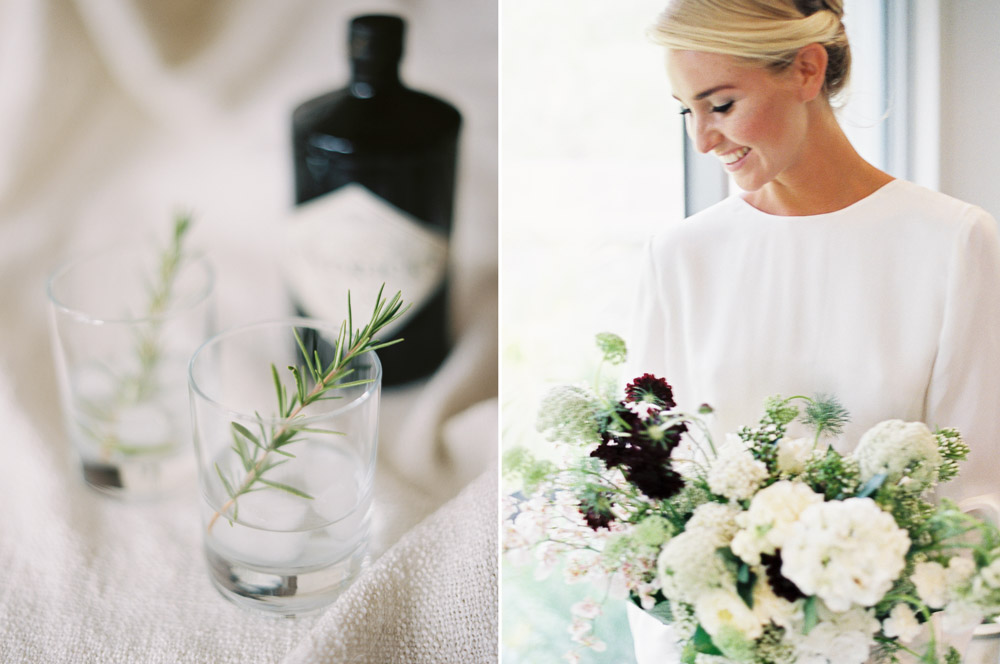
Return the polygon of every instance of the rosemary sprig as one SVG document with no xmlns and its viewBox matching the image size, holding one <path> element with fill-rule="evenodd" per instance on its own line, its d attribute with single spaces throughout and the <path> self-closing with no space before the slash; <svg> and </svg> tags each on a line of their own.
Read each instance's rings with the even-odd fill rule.
<svg viewBox="0 0 1000 664">
<path fill-rule="evenodd" d="M 231 421 L 232 449 L 238 456 L 246 475 L 238 481 L 228 477 L 216 463 L 215 469 L 229 498 L 214 514 L 208 523 L 207 530 L 211 531 L 219 517 L 225 515 L 231 525 L 238 516 L 238 499 L 247 493 L 266 487 L 277 489 L 305 499 L 314 498 L 300 489 L 263 477 L 267 472 L 295 457 L 284 448 L 303 439 L 299 434 L 312 433 L 342 435 L 342 432 L 306 426 L 301 423 L 306 407 L 320 401 L 339 398 L 330 391 L 369 383 L 370 379 L 341 382 L 354 371 L 349 365 L 358 356 L 402 342 L 402 338 L 384 342 L 375 339 L 380 331 L 405 314 L 400 291 L 387 303 L 380 288 L 371 318 L 363 328 L 354 331 L 349 292 L 347 320 L 342 322 L 334 349 L 333 358 L 324 369 L 317 350 L 310 353 L 298 332 L 293 333 L 305 366 L 288 366 L 294 382 L 291 389 L 282 383 L 277 367 L 272 363 L 270 368 L 275 390 L 280 423 L 268 427 L 258 413 L 256 432 L 236 421 Z M 278 460 L 275 455 L 286 457 Z"/>
<path fill-rule="evenodd" d="M 163 322 L 160 318 L 172 301 L 174 285 L 184 256 L 184 241 L 192 222 L 192 214 L 185 212 L 175 216 L 170 242 L 161 252 L 155 282 L 148 285 L 149 294 L 146 306 L 141 315 L 148 321 L 135 332 L 134 351 L 138 364 L 135 372 L 127 375 L 116 376 L 117 385 L 113 396 L 107 405 L 90 404 L 90 410 L 100 419 L 112 424 L 118 417 L 118 411 L 126 406 L 139 403 L 149 398 L 156 388 L 156 371 L 162 359 L 162 348 L 160 337 Z M 162 445 L 152 448 L 132 446 L 116 437 L 109 426 L 107 431 L 90 431 L 90 436 L 99 442 L 103 455 L 109 459 L 114 452 L 128 456 L 164 452 L 170 445 Z"/>
<path fill-rule="evenodd" d="M 161 255 L 157 280 L 150 288 L 149 302 L 146 313 L 150 325 L 139 333 L 136 342 L 136 353 L 140 363 L 139 371 L 134 380 L 134 393 L 136 401 L 141 401 L 149 392 L 152 387 L 155 370 L 161 359 L 162 349 L 159 338 L 162 322 L 159 317 L 169 306 L 173 293 L 173 289 L 183 256 L 183 243 L 192 221 L 190 213 L 179 213 L 175 218 L 171 242 Z"/>
</svg>

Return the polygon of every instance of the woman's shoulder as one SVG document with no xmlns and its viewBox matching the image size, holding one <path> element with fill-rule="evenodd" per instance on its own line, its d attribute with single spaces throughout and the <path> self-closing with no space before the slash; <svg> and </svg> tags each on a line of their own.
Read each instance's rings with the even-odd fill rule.
<svg viewBox="0 0 1000 664">
<path fill-rule="evenodd" d="M 746 204 L 736 195 L 732 195 L 706 208 L 687 217 L 674 219 L 664 222 L 653 234 L 650 240 L 655 250 L 662 250 L 682 243 L 687 247 L 700 242 L 717 242 L 721 234 L 730 231 L 737 224 Z"/>
<path fill-rule="evenodd" d="M 879 197 L 878 204 L 882 209 L 887 219 L 900 219 L 923 224 L 933 224 L 956 230 L 964 230 L 972 226 L 995 226 L 996 222 L 987 211 L 976 205 L 949 195 L 909 181 L 897 179 L 887 185 L 883 196 Z"/>
</svg>

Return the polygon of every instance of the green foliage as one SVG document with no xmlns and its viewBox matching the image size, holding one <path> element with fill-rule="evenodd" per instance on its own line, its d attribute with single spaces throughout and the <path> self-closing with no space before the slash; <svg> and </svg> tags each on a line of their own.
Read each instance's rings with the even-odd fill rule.
<svg viewBox="0 0 1000 664">
<path fill-rule="evenodd" d="M 654 547 L 658 547 L 664 543 L 676 533 L 676 529 L 670 521 L 662 516 L 658 515 L 650 515 L 645 518 L 636 525 L 632 533 L 632 536 L 640 546 Z"/>
<path fill-rule="evenodd" d="M 219 517 L 225 514 L 232 524 L 237 517 L 239 497 L 258 488 L 258 483 L 306 499 L 312 498 L 304 492 L 266 478 L 264 474 L 295 456 L 284 447 L 303 440 L 301 433 L 340 435 L 340 432 L 305 426 L 297 421 L 305 417 L 304 410 L 313 403 L 338 397 L 329 394 L 332 390 L 358 386 L 371 381 L 367 380 L 344 381 L 354 372 L 349 363 L 363 354 L 396 344 L 403 339 L 383 342 L 375 338 L 380 331 L 404 314 L 400 292 L 387 302 L 380 288 L 371 318 L 363 328 L 354 331 L 349 292 L 348 297 L 348 319 L 342 322 L 329 365 L 323 368 L 318 352 L 309 353 L 297 331 L 292 331 L 305 365 L 288 367 L 293 379 L 292 390 L 283 384 L 274 363 L 270 368 L 274 383 L 280 424 L 267 426 L 261 415 L 256 415 L 259 435 L 237 421 L 230 422 L 234 443 L 231 449 L 237 454 L 246 473 L 242 480 L 226 478 L 217 465 L 216 470 L 229 497 L 228 501 L 213 515 L 208 525 L 209 532 Z M 273 458 L 275 454 L 287 457 L 283 460 Z"/>
<path fill-rule="evenodd" d="M 603 360 L 613 365 L 619 365 L 625 362 L 627 355 L 627 351 L 625 341 L 619 336 L 613 333 L 606 332 L 596 334 L 596 343 L 603 356 Z"/>
<path fill-rule="evenodd" d="M 529 495 L 534 494 L 540 485 L 554 477 L 559 471 L 555 464 L 549 461 L 537 459 L 528 449 L 519 446 L 510 449 L 505 452 L 502 459 L 502 469 L 506 477 L 520 479 L 525 493 Z"/>
<path fill-rule="evenodd" d="M 884 484 L 874 495 L 874 500 L 885 510 L 892 514 L 898 526 L 907 530 L 913 543 L 919 546 L 929 544 L 933 538 L 929 523 L 936 510 L 935 505 L 908 490 L 895 484 Z"/>
<path fill-rule="evenodd" d="M 942 463 L 938 471 L 938 482 L 947 482 L 957 476 L 959 472 L 958 463 L 966 459 L 970 451 L 969 447 L 962 438 L 958 430 L 951 428 L 937 429 L 935 434 L 938 444 L 938 449 L 942 459 Z"/>
<path fill-rule="evenodd" d="M 857 461 L 852 457 L 842 456 L 830 447 L 825 453 L 815 453 L 807 463 L 805 469 L 799 479 L 807 484 L 815 491 L 824 495 L 826 500 L 833 500 L 854 495 L 858 490 L 860 482 L 860 473 Z"/>
<path fill-rule="evenodd" d="M 817 439 L 823 435 L 835 436 L 840 434 L 850 419 L 849 413 L 833 395 L 819 395 L 808 401 L 801 420 L 811 427 L 816 433 Z"/>
</svg>

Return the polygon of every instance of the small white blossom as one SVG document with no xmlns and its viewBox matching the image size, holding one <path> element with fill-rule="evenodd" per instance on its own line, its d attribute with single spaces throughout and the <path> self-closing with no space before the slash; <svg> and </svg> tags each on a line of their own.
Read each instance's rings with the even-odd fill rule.
<svg viewBox="0 0 1000 664">
<path fill-rule="evenodd" d="M 886 481 L 895 483 L 908 476 L 912 490 L 922 490 L 932 485 L 937 480 L 937 472 L 942 462 L 936 438 L 924 423 L 916 422 L 905 422 L 901 420 L 887 420 L 874 426 L 862 436 L 853 454 L 859 463 L 862 482 L 866 482 L 876 474 L 885 473 L 887 477 Z"/>
<path fill-rule="evenodd" d="M 774 554 L 777 549 L 782 548 L 792 529 L 793 524 L 797 521 L 804 510 L 811 505 L 823 502 L 823 495 L 815 492 L 804 483 L 782 480 L 758 492 L 753 498 L 747 511 L 739 514 L 736 521 L 742 529 L 733 538 L 731 547 L 733 552 L 748 564 L 759 566 L 761 553 Z"/>
<path fill-rule="evenodd" d="M 572 605 L 570 610 L 572 615 L 578 616 L 584 619 L 592 620 L 598 617 L 601 613 L 601 605 L 591 598 L 588 598 Z"/>
<path fill-rule="evenodd" d="M 945 568 L 937 562 L 921 562 L 916 564 L 914 571 L 910 578 L 915 585 L 918 596 L 929 608 L 938 609 L 944 607 L 948 599 L 948 591 Z"/>
<path fill-rule="evenodd" d="M 893 607 L 888 618 L 883 621 L 883 634 L 891 638 L 898 637 L 902 643 L 911 643 L 922 632 L 922 626 L 912 609 L 904 603 L 899 603 Z"/>
<path fill-rule="evenodd" d="M 738 518 L 741 513 L 740 508 L 735 505 L 710 502 L 701 505 L 696 508 L 686 525 L 686 531 L 699 531 L 706 537 L 717 543 L 719 547 L 727 545 L 739 529 Z"/>
<path fill-rule="evenodd" d="M 797 474 L 803 472 L 807 463 L 814 451 L 814 441 L 809 438 L 786 438 L 781 439 L 777 445 L 777 466 L 779 471 L 784 474 Z"/>
<path fill-rule="evenodd" d="M 972 559 L 956 556 L 949 560 L 949 564 L 946 570 L 946 583 L 949 589 L 954 589 L 964 584 L 976 574 L 976 564 Z"/>
<path fill-rule="evenodd" d="M 695 603 L 695 612 L 700 624 L 708 634 L 715 636 L 725 627 L 732 628 L 749 639 L 755 639 L 761 636 L 763 629 L 761 623 L 741 598 L 735 593 L 720 588 L 704 592 Z"/>
<path fill-rule="evenodd" d="M 883 511 L 870 498 L 851 498 L 846 500 L 819 503 L 809 506 L 794 524 L 782 550 L 782 574 L 807 595 L 817 595 L 834 611 L 847 611 L 852 605 L 873 606 L 888 591 L 905 566 L 905 555 L 911 543 L 907 531 L 898 527 L 891 515 Z"/>
<path fill-rule="evenodd" d="M 756 460 L 738 436 L 729 435 L 707 475 L 707 479 L 710 490 L 716 494 L 732 500 L 742 500 L 749 499 L 769 474 L 766 466 L 763 462 Z"/>
</svg>

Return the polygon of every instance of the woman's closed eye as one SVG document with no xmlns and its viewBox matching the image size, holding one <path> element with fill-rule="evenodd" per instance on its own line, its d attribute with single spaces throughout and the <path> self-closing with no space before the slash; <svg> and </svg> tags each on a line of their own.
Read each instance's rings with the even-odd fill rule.
<svg viewBox="0 0 1000 664">
<path fill-rule="evenodd" d="M 724 114 L 729 112 L 734 105 L 734 101 L 730 101 L 720 105 L 710 107 L 711 112 Z M 687 107 L 681 107 L 680 112 L 681 115 L 690 115 L 692 111 Z"/>
</svg>

